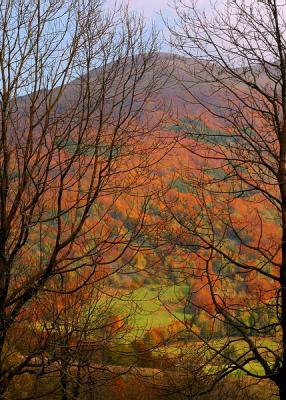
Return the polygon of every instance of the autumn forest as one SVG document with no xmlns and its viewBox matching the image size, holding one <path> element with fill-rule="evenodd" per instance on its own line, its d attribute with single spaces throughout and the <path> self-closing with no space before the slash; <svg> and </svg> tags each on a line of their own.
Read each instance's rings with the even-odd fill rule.
<svg viewBox="0 0 286 400">
<path fill-rule="evenodd" d="M 210 5 L 204 9 L 194 0 L 175 0 L 172 5 L 172 18 L 161 17 L 165 37 L 156 26 L 150 27 L 142 15 L 134 13 L 129 6 L 119 3 L 109 10 L 100 0 L 0 0 L 0 400 L 184 400 L 286 400 L 286 23 L 285 4 L 276 0 L 231 0 Z"/>
</svg>

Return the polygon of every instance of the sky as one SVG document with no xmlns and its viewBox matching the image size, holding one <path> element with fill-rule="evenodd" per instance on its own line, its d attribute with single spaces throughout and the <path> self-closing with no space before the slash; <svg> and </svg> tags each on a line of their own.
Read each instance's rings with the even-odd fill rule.
<svg viewBox="0 0 286 400">
<path fill-rule="evenodd" d="M 168 52 L 172 51 L 169 44 L 168 45 L 170 35 L 163 21 L 162 15 L 172 26 L 176 18 L 176 15 L 173 9 L 173 5 L 175 0 L 105 0 L 105 5 L 107 9 L 113 9 L 115 1 L 118 4 L 124 3 L 129 5 L 130 10 L 142 14 L 145 18 L 146 23 L 147 27 L 151 27 L 153 23 L 156 29 L 159 34 L 158 36 L 161 47 L 161 51 Z M 211 9 L 210 5 L 214 3 L 218 7 L 223 6 L 226 0 L 197 0 L 197 3 L 196 3 L 200 10 L 204 10 L 208 13 Z M 188 4 L 188 0 L 186 0 L 184 4 Z"/>
<path fill-rule="evenodd" d="M 121 1 L 124 3 L 128 3 L 131 10 L 143 14 L 146 19 L 147 25 L 154 23 L 158 30 L 165 31 L 166 33 L 166 29 L 162 20 L 160 13 L 164 14 L 164 17 L 171 21 L 175 19 L 175 13 L 172 9 L 173 0 L 113 0 L 106 0 L 105 4 L 107 8 L 112 8 L 115 1 L 120 5 Z M 197 4 L 200 8 L 208 10 L 210 3 L 215 2 L 216 5 L 225 3 L 223 0 L 198 0 Z M 185 3 L 188 4 L 188 1 Z"/>
<path fill-rule="evenodd" d="M 143 15 L 145 19 L 147 26 L 151 26 L 152 22 L 156 27 L 156 29 L 162 32 L 166 33 L 166 29 L 160 14 L 162 12 L 165 18 L 169 18 L 174 19 L 174 14 L 170 6 L 173 2 L 173 0 L 106 0 L 105 4 L 107 8 L 112 8 L 115 1 L 119 4 L 122 2 L 128 4 L 131 10 Z"/>
<path fill-rule="evenodd" d="M 130 0 L 129 4 L 131 8 L 137 11 L 142 12 L 143 12 L 146 17 L 146 18 L 151 19 L 157 18 L 160 11 L 161 9 L 165 12 L 168 8 L 168 0 Z"/>
<path fill-rule="evenodd" d="M 170 0 L 130 0 L 125 2 L 129 4 L 130 8 L 131 9 L 140 13 L 143 13 L 147 20 L 155 20 L 159 19 L 159 14 L 161 9 L 164 13 L 169 10 L 168 4 L 170 4 Z M 107 0 L 107 6 L 111 8 L 114 1 L 114 0 Z"/>
<path fill-rule="evenodd" d="M 157 20 L 159 17 L 160 10 L 167 15 L 172 15 L 172 11 L 170 6 L 172 6 L 174 0 L 127 0 L 124 2 L 128 3 L 131 9 L 140 13 L 143 13 L 148 20 L 152 20 L 153 19 Z M 213 0 L 199 0 L 198 3 L 199 6 L 207 9 L 211 2 L 215 1 Z M 109 7 L 114 3 L 114 0 L 107 0 L 106 2 Z M 215 0 L 216 6 L 217 5 L 224 2 L 221 0 Z M 186 0 L 186 4 L 188 3 Z M 120 3 L 120 1 L 117 2 Z"/>
<path fill-rule="evenodd" d="M 105 7 L 108 9 L 113 9 L 115 1 L 117 4 L 124 3 L 129 5 L 130 10 L 143 15 L 145 19 L 146 26 L 151 28 L 152 24 L 156 27 L 156 30 L 159 34 L 159 38 L 161 45 L 161 51 L 170 51 L 169 44 L 164 40 L 164 36 L 166 39 L 169 35 L 164 23 L 160 14 L 162 12 L 165 18 L 174 19 L 174 14 L 170 6 L 174 0 L 105 0 Z"/>
</svg>

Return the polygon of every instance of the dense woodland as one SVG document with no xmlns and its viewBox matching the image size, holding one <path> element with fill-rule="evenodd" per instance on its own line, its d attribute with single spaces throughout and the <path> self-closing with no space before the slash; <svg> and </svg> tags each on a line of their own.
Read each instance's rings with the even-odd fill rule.
<svg viewBox="0 0 286 400">
<path fill-rule="evenodd" d="M 169 36 L 168 53 L 160 52 L 159 33 L 145 25 L 144 18 L 130 12 L 127 6 L 119 5 L 107 12 L 100 0 L 2 0 L 0 6 L 0 400 L 54 399 L 59 400 L 155 400 L 159 399 L 218 400 L 286 400 L 286 38 L 285 5 L 274 0 L 247 2 L 235 0 L 206 12 L 193 1 L 176 0 L 173 5 L 174 20 L 164 20 Z"/>
</svg>

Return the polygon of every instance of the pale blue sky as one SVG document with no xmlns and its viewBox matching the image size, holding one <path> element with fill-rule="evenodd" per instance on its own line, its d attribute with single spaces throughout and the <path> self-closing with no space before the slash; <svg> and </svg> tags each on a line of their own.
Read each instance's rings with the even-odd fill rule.
<svg viewBox="0 0 286 400">
<path fill-rule="evenodd" d="M 119 5 L 121 1 L 124 3 L 129 4 L 131 10 L 141 13 L 145 16 L 147 24 L 154 22 L 158 30 L 164 30 L 164 25 L 162 21 L 162 17 L 160 15 L 160 11 L 167 18 L 170 20 L 174 19 L 175 15 L 172 9 L 173 0 L 109 0 L 105 0 L 106 7 L 111 9 L 116 1 Z M 224 0 L 198 0 L 197 5 L 201 8 L 208 10 L 211 3 L 215 2 L 216 5 L 224 3 Z M 186 0 L 186 4 L 188 4 L 188 0 Z"/>
<path fill-rule="evenodd" d="M 166 0 L 130 0 L 125 2 L 129 4 L 130 8 L 131 9 L 140 13 L 143 13 L 148 20 L 157 19 L 159 14 L 160 10 L 167 11 L 168 7 L 168 3 L 172 1 Z M 106 3 L 107 7 L 112 7 L 113 3 L 114 5 L 114 0 L 106 0 Z"/>
<path fill-rule="evenodd" d="M 147 19 L 157 19 L 161 9 L 164 14 L 167 13 L 168 15 L 171 13 L 171 9 L 170 4 L 171 6 L 174 0 L 128 0 L 124 1 L 122 1 L 128 3 L 131 9 L 144 14 Z M 217 5 L 224 2 L 223 0 L 198 0 L 197 4 L 200 8 L 204 8 L 208 9 L 208 6 L 215 1 Z M 114 2 L 114 0 L 106 0 L 106 4 L 110 7 Z M 117 0 L 117 4 L 121 2 Z M 188 1 L 185 2 L 188 4 Z"/>
<path fill-rule="evenodd" d="M 171 7 L 167 6 L 172 3 L 172 0 L 106 0 L 105 3 L 106 8 L 109 9 L 114 7 L 114 3 L 120 4 L 121 2 L 129 4 L 130 10 L 144 15 L 146 23 L 146 25 L 150 27 L 152 23 L 155 25 L 157 31 L 159 31 L 159 37 L 161 38 L 162 50 L 167 51 L 170 49 L 167 43 L 163 41 L 163 35 L 168 36 L 168 34 L 162 19 L 160 12 L 167 18 L 173 19 L 174 17 Z"/>
</svg>

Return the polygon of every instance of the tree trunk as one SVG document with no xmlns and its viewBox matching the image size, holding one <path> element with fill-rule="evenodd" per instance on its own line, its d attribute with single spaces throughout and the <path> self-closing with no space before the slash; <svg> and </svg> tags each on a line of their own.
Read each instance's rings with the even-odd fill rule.
<svg viewBox="0 0 286 400">
<path fill-rule="evenodd" d="M 66 362 L 63 362 L 61 367 L 60 376 L 61 391 L 62 393 L 61 400 L 68 400 L 67 393 L 68 373 L 67 375 L 68 366 Z"/>
<path fill-rule="evenodd" d="M 281 317 L 282 339 L 282 346 L 283 350 L 282 357 L 282 364 L 279 373 L 279 378 L 277 384 L 279 388 L 279 392 L 280 400 L 286 400 L 286 236 L 283 235 L 282 252 L 282 270 L 280 275 L 281 279 Z"/>
<path fill-rule="evenodd" d="M 286 400 L 286 382 L 284 378 L 284 380 L 282 379 L 279 386 L 279 396 L 280 400 Z"/>
<path fill-rule="evenodd" d="M 7 389 L 5 384 L 1 384 L 0 382 L 0 400 L 4 400 L 5 396 L 6 389 Z"/>
<path fill-rule="evenodd" d="M 81 382 L 81 367 L 82 366 L 78 365 L 75 379 L 75 383 L 73 391 L 73 398 L 74 400 L 78 399 L 79 395 L 80 386 Z"/>
<path fill-rule="evenodd" d="M 286 81 L 285 70 L 283 67 L 282 76 L 282 92 L 283 114 L 284 117 L 281 136 L 279 139 L 280 148 L 279 159 L 278 180 L 281 198 L 282 226 L 281 256 L 280 277 L 280 291 L 281 299 L 280 322 L 282 334 L 282 361 L 278 376 L 277 383 L 279 390 L 280 400 L 286 400 Z M 285 62 L 283 58 L 283 66 Z"/>
<path fill-rule="evenodd" d="M 0 327 L 0 400 L 1 400 L 5 398 L 5 393 L 6 393 L 9 382 L 7 380 L 7 376 L 4 375 L 2 371 L 3 371 L 2 358 L 3 354 L 3 349 L 6 335 L 6 331 L 4 326 L 3 324 L 4 318 L 1 318 Z"/>
</svg>

